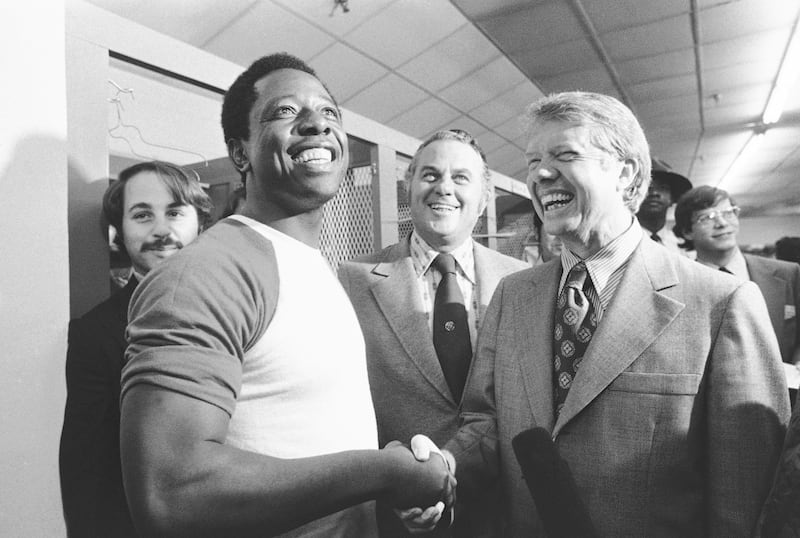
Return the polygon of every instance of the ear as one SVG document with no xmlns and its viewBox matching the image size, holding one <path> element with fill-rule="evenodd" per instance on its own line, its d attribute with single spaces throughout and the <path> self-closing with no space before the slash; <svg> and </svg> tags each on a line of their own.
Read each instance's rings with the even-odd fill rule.
<svg viewBox="0 0 800 538">
<path fill-rule="evenodd" d="M 634 159 L 626 159 L 623 163 L 619 176 L 617 187 L 618 191 L 625 191 L 632 188 L 636 185 L 635 181 L 639 173 L 639 165 Z"/>
<path fill-rule="evenodd" d="M 477 215 L 482 215 L 485 211 L 489 203 L 493 197 L 493 190 L 490 185 L 484 185 L 482 190 L 482 194 L 480 204 L 480 209 Z"/>
<path fill-rule="evenodd" d="M 246 173 L 251 169 L 251 165 L 245 147 L 240 139 L 232 138 L 227 141 L 228 152 L 229 156 L 237 170 L 241 173 Z"/>
</svg>

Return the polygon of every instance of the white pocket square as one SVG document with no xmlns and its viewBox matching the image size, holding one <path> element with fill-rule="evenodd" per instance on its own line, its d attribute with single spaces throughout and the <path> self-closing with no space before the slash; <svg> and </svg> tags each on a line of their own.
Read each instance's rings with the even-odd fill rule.
<svg viewBox="0 0 800 538">
<path fill-rule="evenodd" d="M 795 305 L 785 305 L 784 308 L 784 319 L 786 320 L 794 318 L 796 315 L 796 309 Z"/>
</svg>

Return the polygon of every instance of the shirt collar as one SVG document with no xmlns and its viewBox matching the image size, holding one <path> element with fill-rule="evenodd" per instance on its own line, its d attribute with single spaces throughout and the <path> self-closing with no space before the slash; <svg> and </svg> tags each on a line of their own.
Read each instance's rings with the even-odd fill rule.
<svg viewBox="0 0 800 538">
<path fill-rule="evenodd" d="M 625 231 L 596 253 L 586 259 L 582 259 L 567 248 L 562 249 L 561 260 L 563 270 L 559 288 L 562 289 L 569 272 L 577 263 L 583 261 L 596 291 L 600 294 L 607 284 L 611 275 L 627 261 L 642 239 L 643 233 L 637 219 L 632 217 L 631 225 Z"/>
<path fill-rule="evenodd" d="M 410 250 L 412 261 L 416 275 L 419 277 L 426 273 L 433 261 L 440 252 L 431 247 L 415 230 L 411 232 L 410 241 Z M 473 241 L 471 237 L 466 239 L 463 243 L 449 253 L 452 254 L 465 277 L 473 284 L 475 284 Z"/>
<path fill-rule="evenodd" d="M 725 266 L 726 269 L 736 276 L 743 279 L 749 280 L 749 273 L 745 259 L 739 248 L 736 248 L 734 253 L 730 261 Z M 716 264 L 706 261 L 698 259 L 699 262 L 713 269 L 719 270 L 722 267 Z"/>
</svg>

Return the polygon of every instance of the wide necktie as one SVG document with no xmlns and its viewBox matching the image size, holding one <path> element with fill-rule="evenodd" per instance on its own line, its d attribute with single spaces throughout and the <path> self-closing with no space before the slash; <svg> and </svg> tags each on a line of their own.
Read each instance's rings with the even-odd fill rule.
<svg viewBox="0 0 800 538">
<path fill-rule="evenodd" d="M 433 316 L 433 342 L 446 382 L 455 401 L 460 401 L 470 364 L 472 353 L 467 313 L 462 293 L 458 285 L 456 273 L 456 263 L 453 255 L 442 253 L 437 256 L 432 265 L 439 271 L 442 277 L 436 291 Z"/>
<path fill-rule="evenodd" d="M 588 276 L 585 264 L 581 261 L 571 269 L 556 305 L 553 348 L 554 352 L 554 393 L 555 413 L 557 418 L 563 406 L 586 350 L 597 326 L 596 312 L 586 293 L 592 286 L 591 280 Z"/>
</svg>

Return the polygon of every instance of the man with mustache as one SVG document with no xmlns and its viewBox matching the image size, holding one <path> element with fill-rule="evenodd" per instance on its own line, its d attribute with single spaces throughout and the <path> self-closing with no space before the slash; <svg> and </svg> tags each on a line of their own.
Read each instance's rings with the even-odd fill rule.
<svg viewBox="0 0 800 538">
<path fill-rule="evenodd" d="M 236 79 L 223 100 L 222 124 L 230 159 L 243 178 L 247 194 L 242 213 L 219 221 L 195 244 L 154 271 L 132 297 L 127 360 L 122 376 L 122 462 L 126 491 L 138 530 L 144 535 L 221 536 L 368 537 L 376 535 L 374 499 L 400 507 L 451 504 L 454 485 L 444 460 L 439 455 L 418 463 L 408 449 L 398 444 L 378 450 L 375 416 L 369 391 L 364 342 L 353 307 L 318 248 L 324 204 L 337 193 L 348 165 L 348 144 L 338 105 L 312 69 L 300 59 L 284 53 L 261 57 Z"/>
<path fill-rule="evenodd" d="M 72 537 L 99 536 L 135 536 L 123 489 L 120 464 L 119 431 L 120 411 L 119 407 L 120 375 L 126 346 L 125 333 L 128 305 L 134 289 L 151 269 L 196 239 L 211 220 L 212 202 L 195 179 L 178 166 L 164 162 L 143 162 L 124 169 L 105 193 L 103 201 L 104 216 L 115 231 L 114 243 L 129 256 L 134 272 L 125 286 L 70 325 L 66 366 L 67 384 L 67 400 L 60 449 L 61 490 L 68 535 Z"/>
</svg>

